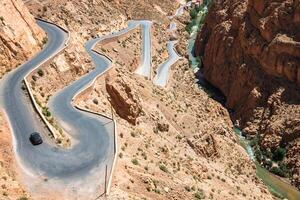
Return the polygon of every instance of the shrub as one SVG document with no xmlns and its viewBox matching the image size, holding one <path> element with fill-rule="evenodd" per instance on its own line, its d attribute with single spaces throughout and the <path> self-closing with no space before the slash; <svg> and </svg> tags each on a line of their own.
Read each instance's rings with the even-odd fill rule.
<svg viewBox="0 0 300 200">
<path fill-rule="evenodd" d="M 119 153 L 119 158 L 122 158 L 123 157 L 123 153 L 121 153 L 123 152 Z"/>
<path fill-rule="evenodd" d="M 40 77 L 44 76 L 44 71 L 41 69 L 39 69 L 38 72 L 37 72 Z"/>
<path fill-rule="evenodd" d="M 37 78 L 34 74 L 32 77 L 33 81 L 36 81 L 37 79 Z"/>
<path fill-rule="evenodd" d="M 202 190 L 198 190 L 194 195 L 195 199 L 198 199 L 196 200 L 200 199 L 204 199 L 205 198 L 204 191 Z"/>
<path fill-rule="evenodd" d="M 28 198 L 26 197 L 22 197 L 18 198 L 18 200 L 28 200 Z"/>
<path fill-rule="evenodd" d="M 134 160 L 133 158 L 131 162 L 135 165 L 138 165 L 139 163 L 137 159 L 135 158 Z"/>
<path fill-rule="evenodd" d="M 279 176 L 284 177 L 287 175 L 282 171 L 283 170 L 277 167 L 273 167 L 270 169 L 270 173 L 271 172 Z"/>
<path fill-rule="evenodd" d="M 157 188 L 156 187 L 153 191 L 158 194 L 160 194 L 161 193 L 159 189 Z"/>
<path fill-rule="evenodd" d="M 190 16 L 192 19 L 196 18 L 197 14 L 197 10 L 196 9 L 192 9 L 190 12 Z"/>
<path fill-rule="evenodd" d="M 282 161 L 285 156 L 286 152 L 286 150 L 285 149 L 280 147 L 281 148 L 276 149 L 273 154 L 273 160 L 276 161 Z"/>
<path fill-rule="evenodd" d="M 27 89 L 24 82 L 23 81 L 21 88 L 21 89 L 25 91 Z"/>
<path fill-rule="evenodd" d="M 46 12 L 47 11 L 47 7 L 45 6 L 43 6 L 43 11 Z"/>
<path fill-rule="evenodd" d="M 93 103 L 97 105 L 99 104 L 97 103 L 99 103 L 97 99 L 93 99 Z"/>
<path fill-rule="evenodd" d="M 42 41 L 43 44 L 46 44 L 48 40 L 47 36 L 46 38 L 45 36 Z"/>
<path fill-rule="evenodd" d="M 190 186 L 186 186 L 184 187 L 186 191 L 190 192 L 191 190 Z"/>
<path fill-rule="evenodd" d="M 45 117 L 50 117 L 51 116 L 51 112 L 49 111 L 47 107 L 43 107 L 42 111 L 43 115 L 47 116 Z"/>
<path fill-rule="evenodd" d="M 161 170 L 166 173 L 168 173 L 168 170 L 166 166 L 161 164 L 159 167 L 160 169 Z"/>
<path fill-rule="evenodd" d="M 131 132 L 131 136 L 134 137 L 136 137 L 136 134 L 133 132 Z"/>
</svg>

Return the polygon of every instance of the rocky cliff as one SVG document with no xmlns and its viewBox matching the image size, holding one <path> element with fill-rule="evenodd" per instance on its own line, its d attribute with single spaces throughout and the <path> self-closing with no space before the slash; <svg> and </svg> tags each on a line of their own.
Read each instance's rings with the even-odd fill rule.
<svg viewBox="0 0 300 200">
<path fill-rule="evenodd" d="M 226 106 L 233 110 L 232 117 L 247 135 L 257 139 L 259 148 L 263 151 L 274 153 L 280 146 L 287 150 L 287 155 L 283 161 L 291 170 L 291 176 L 295 185 L 299 187 L 299 177 L 300 171 L 299 167 L 300 159 L 298 148 L 300 132 L 300 2 L 295 0 L 268 0 L 262 1 L 246 0 L 215 1 L 210 9 L 204 25 L 196 40 L 195 53 L 202 58 L 203 64 L 202 71 L 206 79 L 221 90 L 227 98 Z"/>
<path fill-rule="evenodd" d="M 0 79 L 4 73 L 9 71 L 19 65 L 39 51 L 42 45 L 46 40 L 44 39 L 46 35 L 42 30 L 36 23 L 34 18 L 29 12 L 21 0 L 1 0 L 0 5 L 0 67 Z"/>
</svg>

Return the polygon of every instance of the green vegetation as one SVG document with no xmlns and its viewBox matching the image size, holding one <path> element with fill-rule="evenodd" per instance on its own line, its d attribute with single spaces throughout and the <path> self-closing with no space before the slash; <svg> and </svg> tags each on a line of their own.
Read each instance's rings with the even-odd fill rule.
<svg viewBox="0 0 300 200">
<path fill-rule="evenodd" d="M 280 147 L 274 151 L 273 156 L 273 160 L 276 161 L 282 161 L 285 156 L 286 152 L 287 151 L 283 148 Z"/>
<path fill-rule="evenodd" d="M 168 170 L 166 166 L 162 164 L 159 166 L 160 170 L 161 170 L 166 173 L 168 173 Z"/>
<path fill-rule="evenodd" d="M 44 76 L 44 71 L 41 69 L 40 68 L 37 72 L 40 77 Z"/>
<path fill-rule="evenodd" d="M 22 82 L 21 89 L 25 91 L 27 90 L 27 88 L 25 84 L 25 83 L 24 79 Z"/>
<path fill-rule="evenodd" d="M 139 163 L 139 161 L 135 158 L 130 161 L 135 165 L 138 165 Z"/>
<path fill-rule="evenodd" d="M 202 26 L 202 25 L 204 22 L 205 17 L 207 13 L 206 8 L 207 5 L 209 5 L 209 3 L 208 1 L 204 1 L 204 3 L 199 6 L 197 6 L 190 10 L 190 14 L 191 20 L 187 25 L 185 29 L 189 34 L 192 32 L 192 28 L 197 25 Z M 200 15 L 202 16 L 197 16 Z M 200 13 L 201 12 L 203 13 Z"/>
<path fill-rule="evenodd" d="M 42 44 L 46 44 L 48 40 L 47 36 L 46 38 L 45 36 L 42 41 Z"/>
<path fill-rule="evenodd" d="M 36 81 L 37 79 L 37 78 L 34 74 L 32 77 L 33 81 Z"/>
<path fill-rule="evenodd" d="M 258 135 L 250 141 L 250 146 L 254 149 L 254 153 L 257 161 L 265 168 L 272 173 L 282 177 L 289 177 L 290 175 L 289 169 L 283 161 L 286 154 L 286 149 L 282 146 L 272 151 L 266 150 L 261 149 L 259 143 L 260 139 L 259 135 Z"/>
<path fill-rule="evenodd" d="M 22 197 L 18 198 L 18 200 L 28 200 L 28 198 L 26 197 Z"/>
<path fill-rule="evenodd" d="M 191 187 L 190 186 L 186 186 L 184 187 L 186 191 L 190 192 L 191 191 Z"/>
<path fill-rule="evenodd" d="M 45 6 L 43 6 L 43 11 L 46 12 L 47 11 L 47 7 Z"/>
<path fill-rule="evenodd" d="M 206 198 L 205 197 L 204 191 L 200 189 L 194 194 L 195 199 L 198 200 Z"/>
<path fill-rule="evenodd" d="M 45 107 L 43 107 L 42 110 L 43 115 L 47 117 L 51 117 L 51 111 L 50 113 L 49 108 Z"/>
<path fill-rule="evenodd" d="M 131 136 L 134 137 L 136 137 L 136 134 L 133 132 L 131 132 Z"/>
<path fill-rule="evenodd" d="M 97 103 L 99 103 L 97 99 L 93 99 L 93 103 L 97 105 L 99 104 Z"/>
</svg>

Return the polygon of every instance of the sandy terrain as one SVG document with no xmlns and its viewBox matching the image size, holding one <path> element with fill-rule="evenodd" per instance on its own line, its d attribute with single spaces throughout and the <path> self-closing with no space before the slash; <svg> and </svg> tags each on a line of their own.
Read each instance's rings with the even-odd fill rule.
<svg viewBox="0 0 300 200">
<path fill-rule="evenodd" d="M 94 87 L 83 93 L 75 103 L 88 109 L 111 116 L 112 107 L 117 120 L 119 150 L 117 166 L 114 175 L 112 191 L 109 199 L 191 199 L 195 197 L 215 199 L 272 199 L 268 191 L 255 176 L 255 168 L 248 158 L 246 152 L 237 144 L 235 135 L 231 129 L 232 125 L 227 111 L 214 101 L 203 91 L 198 88 L 194 81 L 194 76 L 185 58 L 172 67 L 171 79 L 166 90 L 153 86 L 151 81 L 132 73 L 132 63 L 126 54 L 138 50 L 139 46 L 121 45 L 130 38 L 135 41 L 140 37 L 135 33 L 118 41 L 96 47 L 102 52 L 106 52 L 107 56 L 117 59 L 109 73 L 97 79 Z M 183 50 L 186 44 L 183 39 L 178 48 Z M 157 53 L 161 49 L 159 45 L 155 45 L 153 50 Z M 168 41 L 164 36 L 160 36 L 163 40 Z"/>
<path fill-rule="evenodd" d="M 0 186 L 1 184 L 0 191 L 0 199 L 9 199 L 13 200 L 17 199 L 21 200 L 25 200 L 30 197 L 24 189 L 16 179 L 17 178 L 15 161 L 13 153 L 12 140 L 12 138 L 6 118 L 3 111 L 1 109 L 0 116 L 0 132 L 1 136 L 0 145 Z"/>
</svg>

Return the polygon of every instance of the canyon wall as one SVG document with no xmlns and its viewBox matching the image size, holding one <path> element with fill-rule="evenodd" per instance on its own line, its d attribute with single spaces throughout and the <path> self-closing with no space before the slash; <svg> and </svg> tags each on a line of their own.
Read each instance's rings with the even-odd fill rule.
<svg viewBox="0 0 300 200">
<path fill-rule="evenodd" d="M 1 0 L 0 5 L 0 70 L 0 78 L 7 72 L 21 64 L 40 50 L 43 43 L 47 41 L 43 38 L 47 37 L 46 36 L 42 29 L 37 25 L 34 18 L 30 13 L 21 0 Z"/>
<path fill-rule="evenodd" d="M 227 98 L 226 106 L 232 110 L 232 117 L 243 130 L 247 136 L 258 138 L 258 144 L 262 150 L 273 152 L 281 146 L 287 149 L 287 153 L 283 162 L 291 169 L 292 182 L 300 189 L 300 154 L 300 142 L 299 138 L 300 134 L 300 2 L 295 0 L 259 1 L 251 0 L 226 0 L 224 1 L 215 1 L 210 9 L 204 25 L 196 40 L 195 51 L 196 55 L 202 58 L 203 65 L 202 72 L 207 80 L 222 91 Z"/>
</svg>

